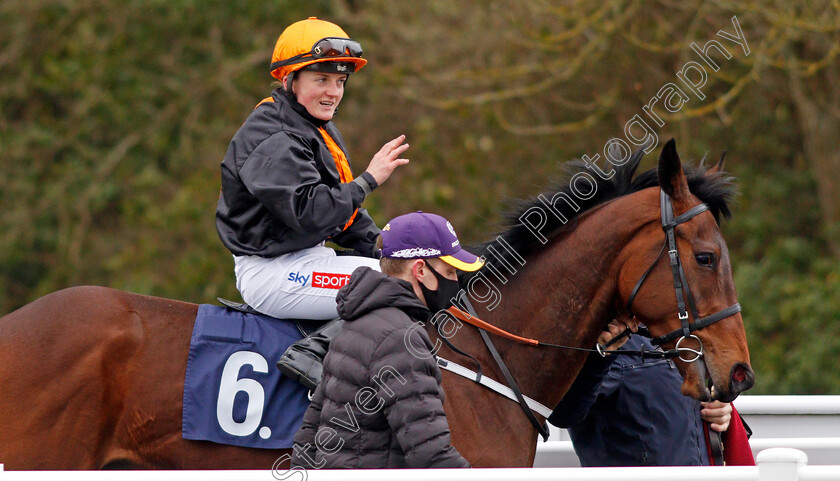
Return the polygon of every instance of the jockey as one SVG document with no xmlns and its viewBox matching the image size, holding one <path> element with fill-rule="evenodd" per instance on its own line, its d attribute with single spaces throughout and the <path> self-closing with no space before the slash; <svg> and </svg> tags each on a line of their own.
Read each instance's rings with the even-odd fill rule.
<svg viewBox="0 0 840 481">
<path fill-rule="evenodd" d="M 408 148 L 404 134 L 385 144 L 370 162 L 365 172 L 353 179 L 342 135 L 331 121 L 342 98 L 347 78 L 366 64 L 360 44 L 350 38 L 338 25 L 312 17 L 287 26 L 277 41 L 270 66 L 272 76 L 280 82 L 270 96 L 258 104 L 232 139 L 221 166 L 221 191 L 216 214 L 216 227 L 222 242 L 233 254 L 237 287 L 244 301 L 261 313 L 280 318 L 328 320 L 337 317 L 335 295 L 356 267 L 365 266 L 378 269 L 374 242 L 380 231 L 361 204 L 367 195 L 387 180 L 395 168 L 409 161 L 399 156 Z M 328 241 L 347 249 L 342 256 L 324 245 Z"/>
</svg>

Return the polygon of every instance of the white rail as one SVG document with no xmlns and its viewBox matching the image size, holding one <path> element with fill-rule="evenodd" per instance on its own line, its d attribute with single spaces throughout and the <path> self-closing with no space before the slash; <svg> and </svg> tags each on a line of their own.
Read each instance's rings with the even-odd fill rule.
<svg viewBox="0 0 840 481">
<path fill-rule="evenodd" d="M 820 460 L 827 457 L 829 463 L 840 463 L 840 437 L 826 437 L 804 438 L 795 437 L 787 438 L 760 438 L 754 437 L 749 441 L 754 455 L 767 449 L 774 448 L 790 448 L 817 454 Z M 538 444 L 537 451 L 536 467 L 577 467 L 579 464 L 571 441 L 550 441 Z"/>
<path fill-rule="evenodd" d="M 432 477 L 437 481 L 506 481 L 515 480 L 538 481 L 554 481 L 560 479 L 567 481 L 588 481 L 618 479 L 625 481 L 705 481 L 711 479 L 718 481 L 824 481 L 840 479 L 840 466 L 807 466 L 807 455 L 801 451 L 785 448 L 776 448 L 763 451 L 757 456 L 757 467 L 659 467 L 625 468 L 520 468 L 455 470 L 451 469 L 433 470 L 351 470 L 341 471 L 319 470 L 282 472 L 273 474 L 269 471 L 79 471 L 72 472 L 44 471 L 0 471 L 0 481 L 23 481 L 50 479 L 65 481 L 97 480 L 129 481 L 153 479 L 157 481 L 226 481 L 230 480 L 255 481 L 289 480 L 306 481 L 381 481 L 398 479 L 402 481 L 426 481 Z"/>
<path fill-rule="evenodd" d="M 840 399 L 839 395 L 742 395 L 733 403 L 753 430 L 750 444 L 754 454 L 769 448 L 784 447 L 806 451 L 810 466 L 840 464 Z M 538 442 L 535 467 L 579 467 L 579 462 L 567 432 L 552 427 L 549 442 Z"/>
<path fill-rule="evenodd" d="M 840 479 L 840 463 L 840 396 L 774 395 L 742 395 L 735 401 L 735 405 L 753 429 L 754 434 L 750 441 L 754 453 L 766 456 L 771 448 L 790 448 L 807 452 L 809 464 L 798 479 L 818 481 Z M 470 470 L 481 474 L 477 479 L 491 479 L 488 473 L 505 473 L 506 479 L 543 479 L 539 473 L 546 473 L 547 478 L 577 480 L 596 479 L 587 477 L 570 467 L 580 466 L 566 431 L 552 428 L 552 436 L 548 443 L 539 442 L 537 448 L 536 469 L 523 471 L 491 470 Z M 155 481 L 175 480 L 254 479 L 274 480 L 268 471 L 222 471 L 170 472 L 164 471 L 154 473 Z M 720 478 L 722 469 L 727 469 L 724 479 L 760 479 L 748 471 L 739 471 L 740 467 L 722 468 L 695 468 L 677 476 L 667 470 L 676 468 L 632 468 L 634 473 L 639 469 L 655 469 L 650 473 L 640 474 L 638 479 L 662 476 L 669 476 L 685 481 L 694 481 L 694 472 L 702 472 L 704 478 L 713 475 Z M 66 472 L 59 475 L 62 481 L 81 479 L 149 479 L 149 473 L 141 471 L 135 474 L 127 473 L 117 478 L 111 473 L 86 472 L 81 476 Z M 55 472 L 51 475 L 47 472 L 28 473 L 3 471 L 3 464 L 0 464 L 0 480 L 58 479 Z M 603 468 L 587 468 L 584 472 L 604 479 L 614 477 L 618 472 L 611 470 L 597 471 Z M 462 476 L 466 471 L 456 471 L 455 478 L 442 477 L 447 470 L 436 470 L 435 481 L 454 479 L 465 481 L 472 478 Z M 323 473 L 309 471 L 309 479 L 335 479 L 322 477 Z M 287 473 L 287 480 L 302 480 L 302 473 Z M 390 475 L 403 481 L 415 479 L 404 475 L 409 471 L 399 471 L 398 476 Z M 365 473 L 365 481 L 379 479 L 371 475 L 371 471 L 360 471 Z M 341 479 L 353 480 L 349 471 Z M 384 474 L 390 471 L 375 471 Z"/>
<path fill-rule="evenodd" d="M 840 414 L 840 395 L 742 395 L 733 403 L 743 416 L 751 414 L 756 415 L 836 415 Z"/>
</svg>

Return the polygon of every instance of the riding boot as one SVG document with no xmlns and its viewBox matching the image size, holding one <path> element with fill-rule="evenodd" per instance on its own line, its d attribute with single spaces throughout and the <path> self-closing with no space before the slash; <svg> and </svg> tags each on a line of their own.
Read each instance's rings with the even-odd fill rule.
<svg viewBox="0 0 840 481">
<path fill-rule="evenodd" d="M 289 346 L 281 358 L 276 364 L 279 370 L 286 376 L 297 381 L 309 389 L 313 391 L 322 379 L 322 363 L 332 340 L 342 327 L 343 321 L 338 318 L 328 322 L 309 335 Z"/>
</svg>

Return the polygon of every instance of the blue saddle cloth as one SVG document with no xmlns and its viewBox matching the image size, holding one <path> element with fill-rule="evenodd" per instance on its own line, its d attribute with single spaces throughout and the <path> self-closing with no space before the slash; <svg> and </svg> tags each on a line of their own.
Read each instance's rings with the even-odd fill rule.
<svg viewBox="0 0 840 481">
<path fill-rule="evenodd" d="M 256 448 L 277 449 L 291 448 L 294 434 L 301 425 L 304 412 L 309 404 L 306 388 L 295 381 L 283 376 L 274 364 L 290 344 L 303 337 L 293 322 L 276 319 L 268 316 L 245 313 L 217 306 L 204 304 L 199 306 L 191 339 L 184 386 L 182 433 L 184 439 L 212 441 L 217 443 Z"/>
</svg>

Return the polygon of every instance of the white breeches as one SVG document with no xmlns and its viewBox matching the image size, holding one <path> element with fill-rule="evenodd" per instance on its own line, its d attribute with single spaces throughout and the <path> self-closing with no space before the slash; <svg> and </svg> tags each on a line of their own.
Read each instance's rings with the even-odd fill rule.
<svg viewBox="0 0 840 481">
<path fill-rule="evenodd" d="M 258 311 L 264 314 L 283 319 L 331 319 L 337 317 L 337 311 L 335 298 L 339 288 L 347 283 L 352 272 L 359 266 L 367 266 L 380 271 L 378 260 L 359 256 L 337 256 L 334 250 L 323 246 L 316 246 L 272 258 L 265 258 L 257 256 L 234 256 L 237 287 L 244 301 Z"/>
</svg>

